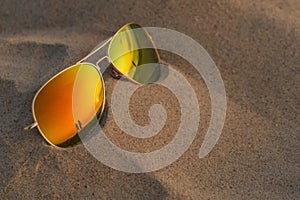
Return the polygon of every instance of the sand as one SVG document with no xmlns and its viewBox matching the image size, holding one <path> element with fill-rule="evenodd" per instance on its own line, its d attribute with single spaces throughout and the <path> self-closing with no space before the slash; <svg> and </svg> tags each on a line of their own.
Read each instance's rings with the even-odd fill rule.
<svg viewBox="0 0 300 200">
<path fill-rule="evenodd" d="M 0 135 L 0 199 L 7 199 L 300 199 L 300 187 L 299 88 L 300 38 L 300 2 L 296 0 L 275 0 L 253 1 L 227 0 L 197 1 L 85 1 L 28 1 L 2 0 L 0 7 L 0 109 L 1 116 Z M 210 118 L 210 102 L 208 91 L 202 78 L 194 73 L 189 64 L 178 57 L 162 54 L 162 59 L 170 63 L 186 77 L 194 88 L 198 98 L 201 112 L 201 121 L 197 136 L 187 152 L 178 160 L 169 166 L 155 172 L 136 174 L 121 172 L 106 166 L 97 160 L 81 145 L 65 151 L 55 149 L 47 144 L 36 129 L 26 133 L 22 128 L 32 122 L 31 103 L 36 92 L 51 76 L 74 63 L 84 56 L 100 42 L 112 36 L 119 27 L 131 21 L 137 22 L 144 26 L 166 27 L 184 33 L 199 42 L 209 53 L 217 65 L 224 81 L 228 104 L 225 124 L 221 137 L 212 152 L 203 159 L 198 159 L 198 153 L 208 127 Z M 169 113 L 166 125 L 159 135 L 144 141 L 127 136 L 118 128 L 109 109 L 104 129 L 113 142 L 128 150 L 135 151 L 152 151 L 160 148 L 174 137 L 174 128 L 178 127 L 179 119 L 177 101 L 171 98 L 172 94 L 163 88 L 154 86 L 147 87 L 134 94 L 130 107 L 133 118 L 139 124 L 146 124 L 150 121 L 147 115 L 150 102 L 161 102 Z M 104 74 L 108 100 L 116 80 L 111 78 L 108 72 Z M 154 98 L 147 91 L 154 91 L 158 94 Z"/>
</svg>

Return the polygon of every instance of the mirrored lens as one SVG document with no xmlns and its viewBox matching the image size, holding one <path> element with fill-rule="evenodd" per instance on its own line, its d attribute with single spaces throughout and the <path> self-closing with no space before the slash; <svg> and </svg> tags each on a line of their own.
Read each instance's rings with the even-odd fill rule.
<svg viewBox="0 0 300 200">
<path fill-rule="evenodd" d="M 102 112 L 104 104 L 104 91 L 102 78 L 96 68 L 90 64 L 79 64 L 67 69 L 49 81 L 38 93 L 34 101 L 34 113 L 38 126 L 46 140 L 50 143 L 57 146 L 64 147 L 72 146 L 79 142 L 80 140 L 77 134 L 80 130 L 84 129 L 95 116 L 95 113 Z"/>
<path fill-rule="evenodd" d="M 109 49 L 109 56 L 115 68 L 124 75 L 133 80 L 142 84 L 153 83 L 158 80 L 160 75 L 159 58 L 158 54 L 151 40 L 149 35 L 139 25 L 135 24 L 129 24 L 124 27 L 118 31 L 112 40 Z"/>
</svg>

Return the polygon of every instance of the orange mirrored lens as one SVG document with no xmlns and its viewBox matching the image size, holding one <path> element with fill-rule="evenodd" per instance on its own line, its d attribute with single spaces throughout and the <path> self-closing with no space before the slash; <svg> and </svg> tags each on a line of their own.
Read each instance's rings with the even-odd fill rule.
<svg viewBox="0 0 300 200">
<path fill-rule="evenodd" d="M 59 74 L 49 81 L 38 93 L 34 101 L 34 114 L 39 128 L 46 139 L 53 145 L 64 147 L 73 145 L 71 141 L 76 136 L 78 131 L 86 126 L 95 116 L 95 115 L 103 110 L 104 102 L 104 91 L 102 78 L 96 68 L 89 64 L 79 64 L 69 68 Z"/>
</svg>

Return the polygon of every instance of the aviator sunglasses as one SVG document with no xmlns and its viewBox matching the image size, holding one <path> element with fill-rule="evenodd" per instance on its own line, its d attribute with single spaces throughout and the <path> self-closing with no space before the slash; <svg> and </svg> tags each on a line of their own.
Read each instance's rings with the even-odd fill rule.
<svg viewBox="0 0 300 200">
<path fill-rule="evenodd" d="M 105 60 L 112 65 L 112 77 L 117 78 L 124 76 L 135 83 L 142 84 L 147 84 L 156 82 L 159 78 L 160 74 L 159 64 L 160 60 L 159 55 L 151 38 L 147 31 L 137 24 L 133 23 L 124 26 L 117 31 L 114 36 L 110 38 L 82 59 L 72 66 L 68 67 L 54 76 L 39 89 L 34 98 L 32 104 L 32 111 L 34 122 L 23 129 L 28 130 L 37 127 L 41 134 L 48 143 L 56 147 L 66 148 L 78 144 L 80 141 L 79 133 L 83 131 L 88 132 L 94 121 L 100 123 L 105 107 L 105 95 L 104 82 L 100 70 L 101 63 Z"/>
</svg>

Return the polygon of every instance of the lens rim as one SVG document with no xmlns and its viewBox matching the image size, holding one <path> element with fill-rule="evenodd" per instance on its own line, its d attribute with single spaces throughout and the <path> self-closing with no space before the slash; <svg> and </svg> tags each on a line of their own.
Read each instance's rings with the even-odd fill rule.
<svg viewBox="0 0 300 200">
<path fill-rule="evenodd" d="M 33 118 L 40 133 L 47 142 L 47 143 L 56 148 L 63 150 L 73 148 L 78 145 L 76 145 L 65 147 L 61 147 L 52 143 L 45 135 L 43 131 L 41 129 L 38 123 L 34 107 L 36 99 L 39 94 L 44 88 L 46 86 L 54 79 L 59 75 L 68 70 L 79 65 L 85 64 L 94 67 L 99 75 L 102 82 L 103 88 L 103 103 L 99 116 L 99 120 L 101 120 L 102 119 L 106 104 L 105 86 L 104 81 L 104 80 L 100 71 L 99 66 L 98 68 L 95 64 L 88 62 L 79 62 L 81 63 L 77 63 L 64 69 L 49 79 L 36 93 L 32 102 L 32 112 Z M 89 122 L 85 127 L 87 126 L 93 121 L 93 117 Z M 77 134 L 72 137 L 78 136 L 78 132 Z M 84 127 L 82 128 L 83 130 L 84 128 Z"/>
<path fill-rule="evenodd" d="M 162 63 L 159 55 L 158 50 L 153 40 L 151 35 L 150 35 L 146 29 L 137 23 L 132 22 L 124 25 L 117 31 L 111 39 L 109 45 L 108 49 L 107 50 L 107 56 L 110 62 L 113 66 L 114 70 L 115 70 L 120 74 L 121 74 L 131 81 L 140 85 L 144 85 L 143 84 L 137 81 L 136 81 L 130 77 L 118 70 L 118 69 L 115 65 L 110 57 L 109 53 L 110 51 L 111 45 L 116 36 L 126 27 L 130 25 L 136 25 L 140 27 L 146 34 L 148 38 L 153 46 L 154 51 L 155 50 L 158 60 L 158 64 Z"/>
</svg>

